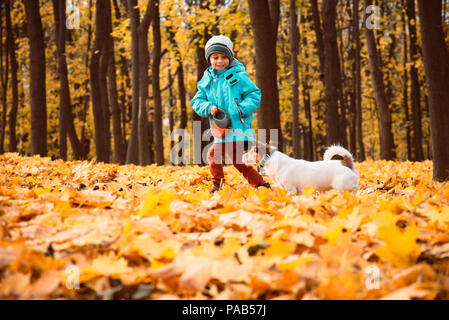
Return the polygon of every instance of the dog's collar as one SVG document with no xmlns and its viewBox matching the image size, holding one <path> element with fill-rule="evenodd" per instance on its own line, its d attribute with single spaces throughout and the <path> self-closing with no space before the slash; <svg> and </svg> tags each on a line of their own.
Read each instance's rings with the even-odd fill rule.
<svg viewBox="0 0 449 320">
<path fill-rule="evenodd" d="M 259 167 L 263 168 L 264 164 L 268 161 L 268 159 L 278 150 L 274 149 L 273 150 L 269 152 L 271 153 L 266 154 L 262 160 L 260 162 Z"/>
</svg>

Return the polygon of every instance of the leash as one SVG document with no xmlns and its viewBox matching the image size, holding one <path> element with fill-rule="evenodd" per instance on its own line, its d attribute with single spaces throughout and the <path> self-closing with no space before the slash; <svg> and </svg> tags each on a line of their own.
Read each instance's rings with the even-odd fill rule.
<svg viewBox="0 0 449 320">
<path fill-rule="evenodd" d="M 263 143 L 256 139 L 247 135 L 240 130 L 241 129 L 237 129 L 231 128 L 234 130 L 239 132 L 243 135 L 251 139 L 255 142 L 258 143 L 258 144 L 263 146 L 265 147 L 269 146 L 267 144 Z"/>
<path fill-rule="evenodd" d="M 244 133 L 239 129 L 233 128 L 229 128 L 235 131 L 238 131 L 240 133 L 244 136 L 250 139 L 258 144 L 263 146 L 265 147 L 269 146 L 268 145 L 252 137 L 247 135 Z M 211 131 L 210 127 L 208 130 Z"/>
</svg>

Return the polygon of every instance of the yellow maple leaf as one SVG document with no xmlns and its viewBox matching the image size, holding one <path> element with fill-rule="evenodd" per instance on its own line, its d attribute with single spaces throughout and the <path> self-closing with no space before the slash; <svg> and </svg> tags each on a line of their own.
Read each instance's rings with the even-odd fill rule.
<svg viewBox="0 0 449 320">
<path fill-rule="evenodd" d="M 230 257 L 234 255 L 242 246 L 240 244 L 241 240 L 238 238 L 230 237 L 225 239 L 223 249 L 222 248 L 223 255 Z"/>
<path fill-rule="evenodd" d="M 335 225 L 332 227 L 327 229 L 325 234 L 324 234 L 323 238 L 327 239 L 329 244 L 333 245 L 337 243 L 336 242 L 341 233 L 342 233 L 343 227 L 342 225 Z"/>
<path fill-rule="evenodd" d="M 303 257 L 297 257 L 299 258 L 292 260 L 294 261 L 283 262 L 279 263 L 276 267 L 280 270 L 293 270 L 297 267 L 301 266 L 310 262 L 313 261 L 313 257 L 311 256 L 307 256 Z"/>
<path fill-rule="evenodd" d="M 388 262 L 397 267 L 402 268 L 409 266 L 414 263 L 415 263 L 421 251 L 419 246 L 416 242 L 419 236 L 419 232 L 414 224 L 410 225 L 406 230 L 402 231 L 394 224 L 384 224 L 378 228 L 377 232 L 379 239 L 386 243 L 384 245 L 377 249 L 376 253 L 383 262 Z"/>
<path fill-rule="evenodd" d="M 264 250 L 265 254 L 265 256 L 270 257 L 282 256 L 286 256 L 291 253 L 294 247 L 294 244 L 289 243 L 285 241 L 283 241 L 277 238 L 270 238 L 264 241 L 268 244 L 268 247 Z"/>
<path fill-rule="evenodd" d="M 362 283 L 358 274 L 328 274 L 330 275 L 323 276 L 320 282 L 320 286 L 316 291 L 322 299 L 334 299 L 338 300 L 349 299 L 357 299 L 362 291 L 363 288 Z"/>
<path fill-rule="evenodd" d="M 138 237 L 133 240 L 131 244 L 131 248 L 139 252 L 139 254 L 150 259 L 162 259 L 162 258 L 170 260 L 174 258 L 175 255 L 178 251 L 182 244 L 174 239 L 169 239 L 158 242 L 150 238 Z"/>
<path fill-rule="evenodd" d="M 435 227 L 442 231 L 444 231 L 448 229 L 449 223 L 449 207 L 444 207 L 440 210 L 442 211 L 436 210 L 432 210 L 429 215 L 430 221 L 430 225 Z"/>
<path fill-rule="evenodd" d="M 39 195 L 51 192 L 52 189 L 50 188 L 36 188 L 33 190 L 36 196 L 40 196 Z"/>
<path fill-rule="evenodd" d="M 171 213 L 170 207 L 170 203 L 177 197 L 173 192 L 164 190 L 164 191 L 157 193 L 156 194 L 152 192 L 148 193 L 141 208 L 138 210 L 137 215 L 142 216 L 140 217 L 147 216 L 158 216 L 165 217 Z"/>
<path fill-rule="evenodd" d="M 123 273 L 127 273 L 133 270 L 129 266 L 128 268 L 127 261 L 123 258 L 117 258 L 113 252 L 110 252 L 109 255 L 104 255 L 97 258 L 93 260 L 92 265 L 83 268 L 82 273 L 80 277 L 80 281 L 84 282 L 94 278 L 100 275 L 104 275 L 114 277 L 118 276 Z"/>
<path fill-rule="evenodd" d="M 315 188 L 311 186 L 306 186 L 303 190 L 303 194 L 306 195 L 313 195 L 314 191 L 315 193 Z"/>
</svg>

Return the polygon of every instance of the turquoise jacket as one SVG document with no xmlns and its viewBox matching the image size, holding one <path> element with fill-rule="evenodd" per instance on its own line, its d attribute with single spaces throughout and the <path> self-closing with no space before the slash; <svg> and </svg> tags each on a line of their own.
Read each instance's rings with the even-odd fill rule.
<svg viewBox="0 0 449 320">
<path fill-rule="evenodd" d="M 232 127 L 223 139 L 214 137 L 214 143 L 251 140 L 255 138 L 254 132 L 252 127 L 253 113 L 260 105 L 261 97 L 261 91 L 251 80 L 245 70 L 245 67 L 235 58 L 226 70 L 215 70 L 210 66 L 204 73 L 203 77 L 197 84 L 198 90 L 191 102 L 192 109 L 201 117 L 208 117 L 210 125 L 212 124 L 212 117 L 210 114 L 210 110 L 213 105 L 225 110 L 228 114 L 232 123 Z M 252 138 L 250 140 L 246 135 Z"/>
</svg>

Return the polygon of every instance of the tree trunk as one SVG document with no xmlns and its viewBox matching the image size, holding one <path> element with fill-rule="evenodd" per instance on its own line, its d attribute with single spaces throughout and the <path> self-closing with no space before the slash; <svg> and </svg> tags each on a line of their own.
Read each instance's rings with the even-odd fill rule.
<svg viewBox="0 0 449 320">
<path fill-rule="evenodd" d="M 205 148 L 206 148 L 209 143 L 208 141 L 203 141 L 202 138 L 204 133 L 209 127 L 209 122 L 207 118 L 203 118 L 199 116 L 195 111 L 192 115 L 193 126 L 195 129 L 195 124 L 199 124 L 200 128 L 199 137 L 197 131 L 193 129 L 193 146 L 194 152 L 193 160 L 194 164 L 203 165 L 207 165 L 207 162 L 203 162 L 202 153 L 206 152 Z M 202 37 L 204 44 L 209 40 L 210 36 L 208 32 L 207 26 L 204 27 L 203 35 L 197 32 L 195 35 L 196 43 L 196 49 L 197 71 L 197 82 L 202 78 L 204 71 L 208 68 L 208 63 L 205 58 L 205 49 L 203 45 L 200 45 Z"/>
<path fill-rule="evenodd" d="M 108 49 L 108 44 L 110 35 L 108 26 L 107 22 L 110 18 L 111 13 L 111 9 L 110 0 L 102 0 L 105 2 L 104 13 L 104 17 L 102 18 L 102 22 L 104 26 L 103 30 L 105 31 L 103 40 L 102 45 L 100 60 L 100 71 L 99 75 L 100 83 L 100 92 L 105 133 L 105 147 L 104 145 L 105 151 L 105 162 L 110 162 L 111 158 L 111 141 L 110 118 L 111 118 L 110 111 L 110 104 L 108 94 L 107 75 L 108 77 L 108 67 L 110 59 L 110 53 Z"/>
<path fill-rule="evenodd" d="M 249 10 L 254 40 L 256 61 L 256 83 L 262 93 L 262 97 L 260 107 L 258 110 L 258 127 L 265 130 L 274 129 L 278 130 L 278 136 L 279 150 L 282 151 L 282 132 L 280 124 L 279 95 L 277 81 L 276 46 L 278 12 L 278 8 L 279 2 L 274 1 L 262 0 L 249 0 Z"/>
<path fill-rule="evenodd" d="M 86 94 L 84 95 L 82 99 L 84 106 L 83 110 L 81 114 L 81 121 L 82 125 L 81 132 L 81 142 L 83 146 L 83 151 L 87 158 L 90 152 L 90 140 L 86 134 L 86 128 L 87 124 L 86 122 L 90 99 L 91 95 L 87 92 L 89 92 L 89 78 L 84 83 L 85 90 Z M 87 49 L 85 55 L 85 67 L 90 70 L 89 63 L 89 55 L 91 50 L 92 34 L 92 27 L 90 22 L 87 29 Z M 88 11 L 89 17 L 89 21 L 92 21 L 92 14 L 93 0 L 89 0 L 89 7 Z"/>
<path fill-rule="evenodd" d="M 144 166 L 150 164 L 150 146 L 148 134 L 148 91 L 149 79 L 148 75 L 149 61 L 148 36 L 149 27 L 154 13 L 154 1 L 149 1 L 145 14 L 141 22 L 138 27 L 138 41 L 139 55 L 138 53 L 139 61 L 139 105 L 138 128 L 138 140 L 139 160 L 139 164 Z"/>
<path fill-rule="evenodd" d="M 311 14 L 313 22 L 313 26 L 316 36 L 316 41 L 315 41 L 317 53 L 319 58 L 319 78 L 322 82 L 324 88 L 324 47 L 322 27 L 321 23 L 320 14 L 318 6 L 317 0 L 311 0 Z M 315 154 L 322 154 L 326 147 L 326 137 L 321 133 L 326 130 L 321 130 L 321 127 L 318 127 L 316 131 Z M 325 102 L 322 96 L 322 92 L 320 92 L 320 97 L 316 104 L 316 118 L 318 123 L 325 123 L 325 105 L 323 109 L 323 105 Z"/>
<path fill-rule="evenodd" d="M 106 36 L 106 50 L 104 59 L 107 66 L 107 74 L 108 82 L 107 80 L 108 88 L 107 86 L 111 113 L 112 113 L 112 126 L 114 141 L 114 146 L 113 161 L 116 163 L 125 164 L 125 150 L 124 141 L 122 136 L 121 117 L 121 111 L 118 103 L 117 82 L 115 71 L 115 58 L 114 39 L 111 34 L 112 32 L 112 8 L 109 0 L 107 2 L 107 13 L 105 14 L 107 35 Z M 107 123 L 109 124 L 109 111 L 108 114 L 108 119 Z"/>
<path fill-rule="evenodd" d="M 404 74 L 403 78 L 404 83 L 403 92 L 403 105 L 405 117 L 405 126 L 404 126 L 406 133 L 407 155 L 407 160 L 412 160 L 411 140 L 410 129 L 410 119 L 409 115 L 408 96 L 408 73 L 407 69 L 408 57 L 408 46 L 407 42 L 406 23 L 406 16 L 402 12 L 403 26 L 403 49 L 404 47 L 403 56 L 403 62 Z M 403 0 L 404 7 L 407 0 Z"/>
<path fill-rule="evenodd" d="M 18 66 L 16 57 L 14 35 L 11 22 L 10 4 L 10 0 L 5 1 L 6 17 L 7 39 L 9 50 L 8 54 L 10 58 L 11 64 L 11 76 L 12 98 L 12 104 L 11 109 L 9 115 L 9 152 L 17 152 L 16 122 L 17 117 L 18 103 L 18 83 L 17 74 Z"/>
<path fill-rule="evenodd" d="M 320 15 L 317 0 L 311 0 L 312 12 L 315 33 L 316 35 L 316 40 L 318 55 L 320 63 L 320 69 L 322 76 L 323 82 L 324 80 L 324 64 L 325 66 L 324 57 L 324 46 L 323 33 L 322 29 Z"/>
<path fill-rule="evenodd" d="M 170 72 L 170 68 L 167 68 L 167 70 L 169 85 L 168 83 L 169 89 L 169 104 L 168 109 L 170 134 L 174 131 L 174 111 L 176 107 L 175 97 L 173 91 L 173 83 L 172 76 Z M 170 150 L 172 150 L 174 146 L 174 142 L 171 138 L 170 141 Z M 173 163 L 173 162 L 174 161 L 170 162 Z"/>
<path fill-rule="evenodd" d="M 178 65 L 176 73 L 177 74 L 178 90 L 178 94 L 180 102 L 180 123 L 179 128 L 185 130 L 187 129 L 187 116 L 186 97 L 186 93 L 184 79 L 184 72 L 183 63 L 179 49 L 175 39 L 175 33 L 170 25 L 170 27 L 166 29 L 169 36 L 169 39 L 174 48 Z M 185 145 L 179 150 L 178 157 L 182 157 L 182 153 L 184 149 Z M 185 143 L 181 135 L 178 142 L 181 143 Z M 183 163 L 177 164 L 182 165 Z"/>
<path fill-rule="evenodd" d="M 327 0 L 323 2 L 323 19 L 324 41 L 324 79 L 326 102 L 326 117 L 327 139 L 327 145 L 342 144 L 341 138 L 338 109 L 339 93 L 339 86 L 341 81 L 339 65 L 339 56 L 335 24 L 336 16 L 336 7 L 339 0 Z"/>
<path fill-rule="evenodd" d="M 67 160 L 67 125 L 68 123 L 66 110 L 70 109 L 70 94 L 68 86 L 68 78 L 67 73 L 63 69 L 67 71 L 67 67 L 65 59 L 65 18 L 63 18 L 64 26 L 61 26 L 60 5 L 60 1 L 56 0 L 52 0 L 53 10 L 55 22 L 55 39 L 57 51 L 58 63 L 58 71 L 60 84 L 59 91 L 59 155 L 62 160 Z M 64 6 L 65 8 L 65 1 Z M 65 9 L 64 14 L 65 16 Z"/>
<path fill-rule="evenodd" d="M 353 82 L 348 84 L 348 88 L 352 86 L 351 90 L 349 94 L 349 149 L 351 153 L 355 156 L 357 155 L 356 134 L 356 97 L 355 74 L 356 73 L 355 62 L 356 58 L 355 53 L 355 28 L 353 20 L 354 20 L 354 13 L 357 8 L 353 6 L 351 12 L 351 0 L 347 0 L 347 10 L 348 14 L 352 14 L 351 21 L 350 19 L 351 28 L 349 40 L 350 51 L 349 56 L 352 61 L 352 76 L 348 78 Z"/>
<path fill-rule="evenodd" d="M 365 161 L 365 150 L 363 141 L 362 120 L 361 92 L 361 78 L 360 55 L 361 50 L 360 45 L 359 22 L 359 15 L 358 11 L 359 5 L 359 0 L 353 0 L 353 26 L 354 30 L 355 52 L 355 82 L 354 84 L 355 88 L 354 92 L 355 92 L 356 118 L 356 130 L 357 150 L 358 148 L 357 157 L 357 161 Z"/>
<path fill-rule="evenodd" d="M 412 145 L 413 153 L 413 161 L 423 161 L 424 157 L 422 145 L 422 127 L 421 102 L 420 104 L 421 96 L 420 87 L 418 75 L 418 71 L 415 65 L 418 59 L 419 52 L 417 46 L 416 18 L 415 7 L 415 0 L 407 0 L 407 10 L 410 39 L 410 60 L 412 64 L 410 72 L 411 80 L 412 113 L 413 125 Z"/>
<path fill-rule="evenodd" d="M 293 90 L 292 105 L 292 129 L 293 151 L 293 158 L 300 158 L 301 148 L 300 142 L 299 117 L 299 76 L 298 71 L 299 65 L 298 61 L 299 47 L 299 32 L 297 24 L 297 19 L 296 0 L 290 0 L 290 31 L 291 35 L 290 37 L 291 59 L 292 67 L 293 85 L 292 92 Z"/>
<path fill-rule="evenodd" d="M 347 93 L 348 98 L 347 99 L 349 108 L 348 109 L 349 113 L 348 118 L 349 140 L 349 150 L 355 157 L 357 152 L 356 139 L 356 119 L 355 84 L 354 86 L 355 80 L 355 45 L 354 32 L 355 30 L 353 21 L 354 19 L 354 7 L 351 7 L 352 0 L 346 0 L 346 10 L 347 14 L 351 16 L 350 21 L 351 30 L 348 33 L 348 47 L 350 47 L 348 58 L 351 60 L 352 69 L 351 67 L 351 76 L 348 77 L 348 88 L 352 89 Z"/>
<path fill-rule="evenodd" d="M 348 148 L 348 140 L 346 126 L 347 128 L 347 122 L 346 117 L 348 100 L 344 92 L 344 87 L 346 83 L 346 79 L 344 63 L 344 54 L 343 49 L 344 45 L 344 41 L 342 33 L 342 28 L 339 23 L 337 24 L 338 30 L 338 38 L 340 42 L 340 45 L 338 45 L 338 41 L 337 39 L 338 64 L 339 76 L 340 80 L 338 83 L 339 109 L 340 110 L 339 117 L 340 140 L 343 147 Z M 338 21 L 338 16 L 336 12 L 335 21 Z"/>
<path fill-rule="evenodd" d="M 27 30 L 30 47 L 30 89 L 31 111 L 31 154 L 38 154 L 45 157 L 47 153 L 47 118 L 46 95 L 46 68 L 45 49 L 42 25 L 39 9 L 39 2 L 34 0 L 24 0 L 26 18 L 27 22 Z"/>
<path fill-rule="evenodd" d="M 314 157 L 313 139 L 312 134 L 313 133 L 312 126 L 312 122 L 311 101 L 310 94 L 309 71 L 309 64 L 305 63 L 305 70 L 302 75 L 301 80 L 303 88 L 303 99 L 305 115 L 304 136 L 304 159 L 309 161 L 313 161 Z M 307 62 L 309 57 L 306 47 L 308 47 L 308 41 L 306 36 L 303 36 L 300 40 L 304 49 L 305 58 Z M 311 19 L 308 16 L 307 19 Z M 301 32 L 298 33 L 301 35 Z"/>
<path fill-rule="evenodd" d="M 66 4 L 64 1 L 52 0 L 55 20 L 56 38 L 58 57 L 58 70 L 60 82 L 60 92 L 59 90 L 60 100 L 60 157 L 65 160 L 67 160 L 67 135 L 68 135 L 71 143 L 75 158 L 78 159 L 85 159 L 83 147 L 77 135 L 75 128 L 70 95 L 68 75 L 65 49 L 66 43 Z"/>
<path fill-rule="evenodd" d="M 278 28 L 280 16 L 280 0 L 268 0 L 268 4 L 270 16 L 270 20 L 272 30 L 275 37 L 275 42 L 277 39 Z"/>
<path fill-rule="evenodd" d="M 305 112 L 306 123 L 305 127 L 304 140 L 304 159 L 309 161 L 313 161 L 314 159 L 312 132 L 312 118 L 311 107 L 310 88 L 305 76 L 303 78 L 303 85 L 304 89 L 303 93 L 303 97 Z M 306 65 L 305 73 L 307 74 L 309 70 L 308 69 L 308 65 Z M 306 56 L 307 58 L 307 53 Z"/>
<path fill-rule="evenodd" d="M 0 141 L 0 154 L 4 154 L 4 145 L 6 124 L 7 104 L 7 90 L 9 67 L 9 56 L 8 54 L 10 50 L 9 47 L 9 43 L 8 38 L 5 43 L 5 49 L 3 43 L 3 26 L 2 15 L 0 18 L 0 73 L 2 93 L 2 102 L 3 106 L 2 115 Z M 3 61 L 3 56 L 5 56 L 5 64 Z M 5 66 L 3 69 L 3 63 Z M 1 6 L 0 9 L 1 12 Z"/>
<path fill-rule="evenodd" d="M 180 128 L 183 129 L 187 129 L 187 116 L 186 97 L 186 93 L 184 81 L 184 71 L 183 64 L 181 58 L 179 58 L 179 64 L 177 72 L 178 86 L 178 91 L 180 102 Z"/>
<path fill-rule="evenodd" d="M 119 60 L 121 80 L 119 99 L 120 102 L 119 107 L 121 114 L 121 125 L 122 131 L 121 135 L 123 140 L 123 161 L 126 162 L 126 151 L 127 147 L 126 134 L 126 129 L 127 123 L 131 120 L 131 116 L 129 116 L 129 120 L 127 120 L 128 111 L 128 96 L 125 87 L 128 88 L 131 86 L 129 74 L 129 70 L 128 61 L 126 57 L 124 57 L 125 53 L 125 50 L 122 46 L 119 50 L 120 56 L 120 62 Z M 113 0 L 114 9 L 116 20 L 117 21 L 114 27 L 118 27 L 118 22 L 122 21 L 122 17 L 120 12 L 120 8 L 117 0 Z M 127 6 L 127 1 L 122 0 L 125 6 Z M 124 84 L 126 81 L 126 85 Z"/>
<path fill-rule="evenodd" d="M 160 18 L 159 11 L 159 0 L 154 1 L 153 30 L 153 40 L 154 44 L 153 53 L 152 76 L 152 81 L 154 105 L 154 115 L 153 119 L 154 127 L 155 149 L 155 160 L 158 165 L 164 165 L 164 152 L 162 128 L 162 106 L 160 86 L 160 72 L 161 50 Z"/>
<path fill-rule="evenodd" d="M 138 133 L 139 105 L 139 44 L 138 37 L 139 15 L 139 11 L 137 7 L 137 0 L 128 0 L 128 10 L 130 14 L 131 40 L 132 87 L 132 110 L 131 133 L 128 143 L 126 163 L 130 163 L 139 164 L 139 156 Z"/>
<path fill-rule="evenodd" d="M 92 103 L 94 120 L 96 153 L 97 161 L 109 162 L 110 152 L 110 141 L 108 141 L 110 136 L 108 119 L 106 117 L 107 110 L 104 109 L 108 107 L 107 98 L 107 92 L 105 83 L 107 69 L 105 68 L 104 57 L 106 47 L 107 35 L 106 20 L 105 16 L 107 13 L 107 1 L 96 1 L 96 31 L 94 44 L 92 52 L 90 69 L 91 87 Z"/>
<path fill-rule="evenodd" d="M 367 27 L 366 26 L 366 11 L 364 16 L 365 34 L 368 48 L 370 68 L 374 89 L 376 102 L 380 118 L 380 142 L 381 158 L 387 160 L 392 160 L 395 158 L 394 145 L 392 130 L 392 123 L 391 112 L 388 105 L 382 70 L 380 66 L 380 57 L 376 46 L 376 42 L 373 30 Z M 372 4 L 372 0 L 365 0 L 365 8 Z"/>
<path fill-rule="evenodd" d="M 429 95 L 429 104 L 431 135 L 432 139 L 433 169 L 433 179 L 440 181 L 449 180 L 449 149 L 447 145 L 449 138 L 449 52 L 442 27 L 442 5 L 441 0 L 429 0 L 425 1 L 418 1 L 419 16 L 420 18 L 424 65 Z"/>
</svg>

